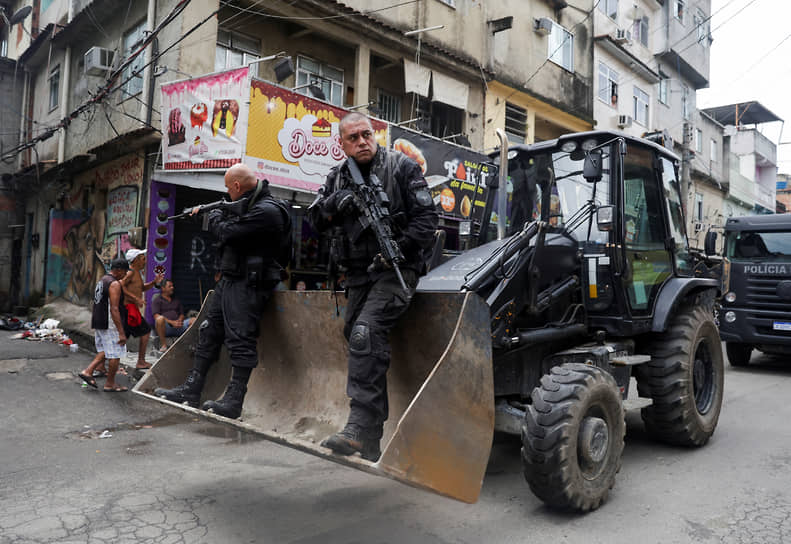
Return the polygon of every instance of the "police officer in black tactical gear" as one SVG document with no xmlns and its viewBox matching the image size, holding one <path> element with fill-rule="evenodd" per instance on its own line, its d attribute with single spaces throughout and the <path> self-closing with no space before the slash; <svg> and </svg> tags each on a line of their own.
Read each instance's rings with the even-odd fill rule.
<svg viewBox="0 0 791 544">
<path fill-rule="evenodd" d="M 221 274 L 204 320 L 199 325 L 199 336 L 194 356 L 193 367 L 183 384 L 171 389 L 157 388 L 154 393 L 161 398 L 198 407 L 205 378 L 211 365 L 217 360 L 223 341 L 231 359 L 232 376 L 224 395 L 220 400 L 204 402 L 202 409 L 230 418 L 238 418 L 241 414 L 243 401 L 251 373 L 258 363 L 257 342 L 260 320 L 264 307 L 274 288 L 282 278 L 284 255 L 290 256 L 291 244 L 291 224 L 285 204 L 272 198 L 266 181 L 257 181 L 249 167 L 238 163 L 227 170 L 224 182 L 232 204 L 210 211 L 208 217 L 209 231 L 220 241 L 218 266 Z M 200 212 L 196 206 L 192 213 Z"/>
<path fill-rule="evenodd" d="M 388 417 L 388 408 L 386 375 L 390 360 L 389 332 L 407 308 L 424 267 L 426 253 L 431 247 L 439 218 L 419 164 L 400 153 L 378 147 L 370 120 L 360 113 L 351 113 L 342 119 L 339 126 L 342 147 L 349 159 L 331 170 L 317 200 L 309 210 L 310 218 L 317 230 L 332 232 L 331 256 L 345 273 L 348 304 L 346 309 L 344 333 L 349 343 L 347 393 L 350 398 L 350 414 L 344 429 L 324 440 L 321 444 L 342 455 L 350 455 L 357 452 L 370 461 L 379 460 L 383 425 Z M 406 287 L 405 291 L 395 269 L 382 258 L 380 243 L 370 225 L 366 226 L 349 167 L 348 160 L 355 160 L 366 185 L 379 185 L 386 192 L 392 233 L 404 257 L 399 266 Z"/>
</svg>

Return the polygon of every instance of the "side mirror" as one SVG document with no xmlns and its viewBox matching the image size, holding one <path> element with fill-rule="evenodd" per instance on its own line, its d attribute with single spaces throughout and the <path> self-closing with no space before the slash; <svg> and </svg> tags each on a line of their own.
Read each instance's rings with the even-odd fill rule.
<svg viewBox="0 0 791 544">
<path fill-rule="evenodd" d="M 706 233 L 704 241 L 704 251 L 706 255 L 716 255 L 717 232 L 710 231 Z"/>
<path fill-rule="evenodd" d="M 583 167 L 583 177 L 589 182 L 594 183 L 600 181 L 602 178 L 602 152 L 597 150 L 598 151 L 592 151 L 586 155 Z"/>
<path fill-rule="evenodd" d="M 613 229 L 614 219 L 614 213 L 615 207 L 612 205 L 605 205 L 603 206 L 599 206 L 596 211 L 597 219 L 597 226 L 599 231 L 604 232 L 608 232 Z"/>
</svg>

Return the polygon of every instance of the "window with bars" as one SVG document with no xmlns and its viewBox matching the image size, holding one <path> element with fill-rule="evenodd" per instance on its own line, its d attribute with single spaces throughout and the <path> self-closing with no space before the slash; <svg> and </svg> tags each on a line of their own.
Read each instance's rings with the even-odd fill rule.
<svg viewBox="0 0 791 544">
<path fill-rule="evenodd" d="M 505 128 L 509 141 L 513 143 L 526 143 L 527 131 L 527 110 L 517 105 L 506 102 L 506 111 Z"/>
<path fill-rule="evenodd" d="M 446 138 L 461 135 L 463 130 L 463 125 L 464 111 L 449 105 L 436 101 L 432 101 L 427 98 L 419 96 L 415 116 L 421 118 L 417 123 L 418 130 L 430 134 L 439 138 Z"/>
<path fill-rule="evenodd" d="M 649 96 L 647 93 L 635 86 L 633 89 L 633 117 L 636 122 L 644 126 L 648 126 L 649 122 Z"/>
<path fill-rule="evenodd" d="M 121 89 L 121 101 L 142 92 L 143 79 L 141 70 L 144 64 L 144 54 L 140 53 L 135 58 L 133 62 L 124 69 L 121 78 L 123 82 Z M 125 60 L 130 54 L 138 50 L 144 39 L 145 31 L 145 19 L 123 35 L 123 56 Z"/>
<path fill-rule="evenodd" d="M 378 91 L 378 101 L 379 117 L 384 120 L 393 123 L 397 123 L 401 121 L 401 97 L 390 94 L 380 89 Z"/>
<path fill-rule="evenodd" d="M 343 106 L 344 75 L 344 71 L 340 69 L 303 56 L 298 56 L 297 60 L 296 79 L 296 87 L 312 85 L 316 85 L 322 90 L 326 101 L 338 106 Z"/>
<path fill-rule="evenodd" d="M 617 107 L 618 101 L 618 88 L 619 74 L 603 62 L 599 62 L 599 80 L 598 97 L 603 101 L 613 107 Z"/>
<path fill-rule="evenodd" d="M 574 72 L 573 51 L 573 35 L 562 26 L 553 22 L 548 41 L 548 59 L 569 71 Z"/>
<path fill-rule="evenodd" d="M 217 40 L 217 45 L 215 53 L 215 71 L 222 71 L 245 66 L 251 62 L 260 58 L 260 41 L 240 34 L 231 32 L 223 29 L 218 29 Z M 249 70 L 254 77 L 257 73 L 257 65 L 252 65 Z"/>
</svg>

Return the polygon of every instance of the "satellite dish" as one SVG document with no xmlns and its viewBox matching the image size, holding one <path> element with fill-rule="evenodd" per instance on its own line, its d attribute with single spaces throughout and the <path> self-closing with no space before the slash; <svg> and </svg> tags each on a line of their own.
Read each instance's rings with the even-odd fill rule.
<svg viewBox="0 0 791 544">
<path fill-rule="evenodd" d="M 9 21 L 9 26 L 12 26 L 23 21 L 32 11 L 32 6 L 28 5 L 21 8 L 13 14 Z"/>
</svg>

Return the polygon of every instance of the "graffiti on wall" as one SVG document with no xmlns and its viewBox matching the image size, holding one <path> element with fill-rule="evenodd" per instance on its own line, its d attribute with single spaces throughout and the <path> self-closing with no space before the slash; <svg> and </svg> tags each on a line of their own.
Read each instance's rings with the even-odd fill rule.
<svg viewBox="0 0 791 544">
<path fill-rule="evenodd" d="M 105 270 L 101 257 L 105 232 L 105 211 L 92 209 L 51 210 L 50 215 L 50 255 L 47 268 L 47 286 L 54 296 L 62 295 L 65 299 L 75 303 L 86 303 L 91 299 L 96 282 L 104 275 Z"/>
<path fill-rule="evenodd" d="M 50 210 L 49 257 L 47 264 L 47 288 L 53 296 L 60 296 L 76 304 L 87 305 L 92 299 L 95 285 L 105 273 L 106 266 L 113 259 L 131 247 L 126 232 L 136 225 L 140 187 L 143 170 L 143 160 L 136 156 L 128 156 L 107 163 L 76 176 L 73 190 L 63 199 L 63 210 Z M 92 202 L 86 209 L 85 202 Z"/>
</svg>

